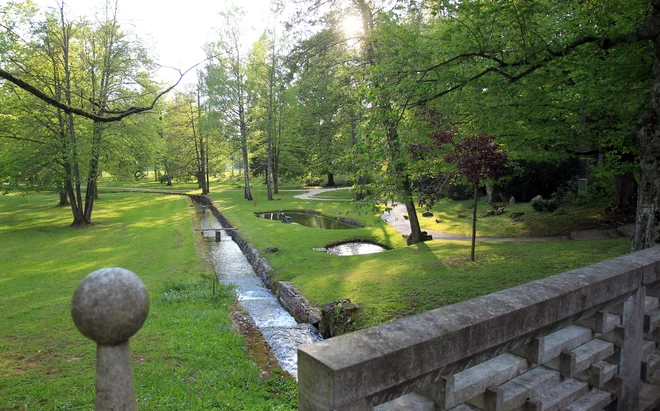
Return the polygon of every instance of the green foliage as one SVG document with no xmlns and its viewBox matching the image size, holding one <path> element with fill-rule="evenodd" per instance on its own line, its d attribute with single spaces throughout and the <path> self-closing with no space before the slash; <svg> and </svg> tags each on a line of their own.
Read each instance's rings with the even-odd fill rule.
<svg viewBox="0 0 660 411">
<path fill-rule="evenodd" d="M 558 199 L 554 198 L 548 199 L 541 199 L 533 201 L 531 203 L 533 209 L 540 212 L 554 212 L 560 205 Z"/>
</svg>

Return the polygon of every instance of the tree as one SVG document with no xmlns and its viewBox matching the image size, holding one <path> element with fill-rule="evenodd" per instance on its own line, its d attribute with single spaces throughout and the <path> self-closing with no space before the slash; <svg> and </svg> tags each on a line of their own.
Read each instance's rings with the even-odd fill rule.
<svg viewBox="0 0 660 411">
<path fill-rule="evenodd" d="M 50 127 L 53 144 L 56 149 L 53 153 L 54 162 L 63 168 L 63 188 L 69 198 L 73 216 L 73 226 L 90 225 L 96 192 L 96 180 L 100 173 L 99 162 L 103 153 L 105 136 L 111 125 L 129 116 L 149 111 L 164 94 L 177 84 L 158 92 L 145 73 L 150 63 L 136 39 L 132 39 L 120 29 L 117 17 L 117 3 L 114 8 L 106 7 L 105 19 L 96 24 L 67 21 L 63 4 L 56 14 L 47 14 L 44 20 L 22 35 L 18 32 L 26 26 L 16 23 L 25 15 L 34 20 L 36 10 L 10 4 L 2 15 L 0 78 L 6 80 L 3 86 L 15 90 L 15 94 L 30 95 L 46 104 L 39 111 L 57 126 Z M 82 183 L 87 187 L 83 198 Z M 88 161 L 83 164 L 83 153 Z"/>
<path fill-rule="evenodd" d="M 636 138 L 638 147 L 637 154 L 639 161 L 639 183 L 636 230 L 631 249 L 637 250 L 653 246 L 660 241 L 660 168 L 656 164 L 660 154 L 660 143 L 656 136 L 660 127 L 660 109 L 657 104 L 660 98 L 660 1 L 612 1 L 599 3 L 559 2 L 537 0 L 522 3 L 501 1 L 486 2 L 474 1 L 439 1 L 434 3 L 435 16 L 454 38 L 451 52 L 438 55 L 434 64 L 410 70 L 410 74 L 418 86 L 417 96 L 426 92 L 426 96 L 413 100 L 409 105 L 423 105 L 460 90 L 486 90 L 499 86 L 513 85 L 531 77 L 534 73 L 547 73 L 554 64 L 586 51 L 593 53 L 608 52 L 600 57 L 617 66 L 623 62 L 617 50 L 646 50 L 652 57 L 653 75 L 650 88 L 650 104 L 638 122 Z M 569 83 L 574 72 L 569 71 L 560 74 Z"/>
<path fill-rule="evenodd" d="M 227 122 L 235 131 L 239 138 L 243 161 L 244 179 L 245 183 L 244 192 L 244 199 L 253 200 L 249 183 L 248 126 L 249 89 L 247 82 L 247 70 L 243 47 L 241 40 L 240 17 L 243 13 L 236 9 L 232 9 L 228 12 L 221 14 L 224 29 L 221 34 L 221 39 L 207 47 L 207 53 L 209 60 L 205 68 L 204 77 L 208 91 L 208 98 L 209 108 L 219 114 L 223 112 Z"/>
<path fill-rule="evenodd" d="M 362 34 L 358 49 L 360 53 L 355 53 L 354 62 L 351 66 L 353 77 L 348 84 L 359 89 L 357 103 L 364 112 L 367 121 L 359 124 L 355 121 L 352 131 L 356 145 L 362 149 L 356 151 L 356 163 L 359 167 L 358 175 L 359 183 L 364 183 L 363 177 L 374 171 L 374 166 L 377 162 L 376 170 L 382 169 L 386 174 L 379 182 L 380 188 L 376 194 L 377 196 L 388 190 L 404 203 L 408 212 L 411 231 L 408 242 L 412 245 L 421 241 L 422 236 L 413 198 L 413 187 L 407 167 L 406 142 L 402 140 L 399 130 L 400 124 L 405 115 L 406 107 L 398 104 L 392 99 L 395 95 L 389 87 L 383 67 L 387 65 L 389 56 L 379 51 L 381 40 L 379 34 L 381 26 L 390 19 L 395 19 L 407 12 L 396 1 L 391 11 L 385 11 L 385 2 L 379 3 L 384 9 L 379 9 L 376 4 L 363 0 L 353 0 L 349 2 L 334 1 L 313 2 L 307 11 L 323 9 L 326 5 L 338 14 L 357 14 L 362 22 Z M 352 44 L 354 39 L 345 39 L 337 43 L 333 46 Z M 358 189 L 364 194 L 367 190 L 363 184 L 358 184 Z M 356 119 L 357 110 L 353 110 L 351 118 Z M 377 200 L 376 195 L 371 200 Z M 360 132 L 354 132 L 359 128 Z"/>
</svg>

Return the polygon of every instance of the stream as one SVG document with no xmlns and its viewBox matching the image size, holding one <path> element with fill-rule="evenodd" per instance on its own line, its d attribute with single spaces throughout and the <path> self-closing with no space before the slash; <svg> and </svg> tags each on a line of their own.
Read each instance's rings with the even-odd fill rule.
<svg viewBox="0 0 660 411">
<path fill-rule="evenodd" d="M 215 231 L 203 231 L 213 264 L 220 283 L 232 285 L 234 287 L 238 302 L 253 320 L 271 349 L 281 368 L 289 373 L 297 380 L 297 348 L 323 339 L 315 328 L 309 324 L 298 324 L 295 320 L 280 304 L 276 296 L 268 289 L 264 285 L 238 246 L 226 232 L 222 232 L 221 242 L 215 242 Z M 201 228 L 206 229 L 222 228 L 221 224 L 211 212 L 206 211 L 197 202 L 195 205 Z"/>
</svg>

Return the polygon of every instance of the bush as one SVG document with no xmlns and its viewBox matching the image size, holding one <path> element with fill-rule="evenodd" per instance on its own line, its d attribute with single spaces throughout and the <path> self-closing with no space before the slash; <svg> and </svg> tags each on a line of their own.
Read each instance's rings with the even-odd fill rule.
<svg viewBox="0 0 660 411">
<path fill-rule="evenodd" d="M 323 185 L 326 181 L 326 177 L 324 175 L 323 177 L 310 175 L 306 177 L 305 177 L 303 181 L 304 185 L 307 186 L 319 186 Z"/>
<path fill-rule="evenodd" d="M 554 197 L 550 199 L 544 199 L 533 201 L 531 204 L 534 210 L 541 212 L 554 212 L 558 207 L 559 209 L 560 202 L 558 198 Z"/>
<path fill-rule="evenodd" d="M 509 162 L 495 186 L 495 191 L 502 195 L 502 200 L 506 201 L 513 195 L 517 202 L 527 202 L 537 195 L 541 195 L 545 198 L 549 198 L 560 187 L 565 185 L 579 174 L 579 162 L 575 159 L 562 162 L 548 162 L 517 160 Z"/>
<path fill-rule="evenodd" d="M 449 184 L 445 189 L 443 194 L 447 197 L 455 201 L 460 201 L 472 199 L 473 197 L 474 190 L 472 186 L 465 184 Z"/>
</svg>

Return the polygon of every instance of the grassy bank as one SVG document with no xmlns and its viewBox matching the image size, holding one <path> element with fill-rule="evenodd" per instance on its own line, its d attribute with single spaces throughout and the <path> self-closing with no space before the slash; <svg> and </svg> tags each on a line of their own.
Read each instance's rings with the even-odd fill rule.
<svg viewBox="0 0 660 411">
<path fill-rule="evenodd" d="M 568 203 L 561 205 L 565 213 L 558 215 L 547 212 L 539 212 L 533 209 L 530 203 L 504 204 L 506 211 L 503 215 L 484 217 L 484 214 L 493 208 L 486 202 L 486 196 L 480 198 L 478 207 L 477 236 L 482 237 L 539 237 L 568 235 L 572 231 L 579 229 L 602 228 L 611 218 L 621 218 L 602 211 L 608 206 L 607 201 L 594 201 L 582 204 Z M 425 229 L 465 236 L 471 236 L 472 224 L 472 212 L 473 200 L 457 201 L 442 199 L 435 204 L 431 210 L 433 217 L 422 217 L 423 209 L 418 209 L 418 216 L 421 226 Z M 512 213 L 523 214 L 514 221 L 511 217 Z"/>
<path fill-rule="evenodd" d="M 555 274 L 627 253 L 630 247 L 630 239 L 536 243 L 497 243 L 477 242 L 477 262 L 468 262 L 470 242 L 444 241 L 432 241 L 407 248 L 399 233 L 379 220 L 379 213 L 356 214 L 350 202 L 301 200 L 293 197 L 295 193 L 283 192 L 277 195 L 279 201 L 267 202 L 265 192 L 254 191 L 254 201 L 244 201 L 242 191 L 224 191 L 220 185 L 210 195 L 222 213 L 260 250 L 269 247 L 277 247 L 279 251 L 273 254 L 261 253 L 270 261 L 275 279 L 293 282 L 313 304 L 319 306 L 337 298 L 349 297 L 364 308 L 357 325 L 362 328 L 450 304 Z M 352 230 L 321 230 L 255 218 L 254 211 L 287 210 L 301 209 L 316 210 L 326 215 L 350 217 L 360 221 L 366 227 Z M 354 238 L 371 239 L 394 249 L 383 253 L 361 256 L 343 257 L 312 251 L 312 247 L 322 247 L 329 243 Z"/>
<path fill-rule="evenodd" d="M 133 271 L 143 279 L 150 293 L 151 309 L 145 325 L 131 341 L 138 407 L 142 409 L 198 409 L 255 410 L 290 409 L 295 407 L 295 382 L 278 375 L 264 382 L 259 370 L 247 357 L 245 339 L 233 331 L 229 315 L 235 300 L 229 289 L 220 288 L 212 296 L 210 285 L 210 270 L 196 248 L 188 199 L 177 196 L 102 193 L 102 199 L 95 204 L 94 228 L 70 229 L 70 209 L 54 207 L 58 198 L 44 195 L 0 196 L 0 284 L 0 394 L 0 409 L 93 409 L 95 345 L 76 330 L 71 320 L 70 301 L 77 284 L 90 272 L 106 266 L 121 266 Z"/>
</svg>

